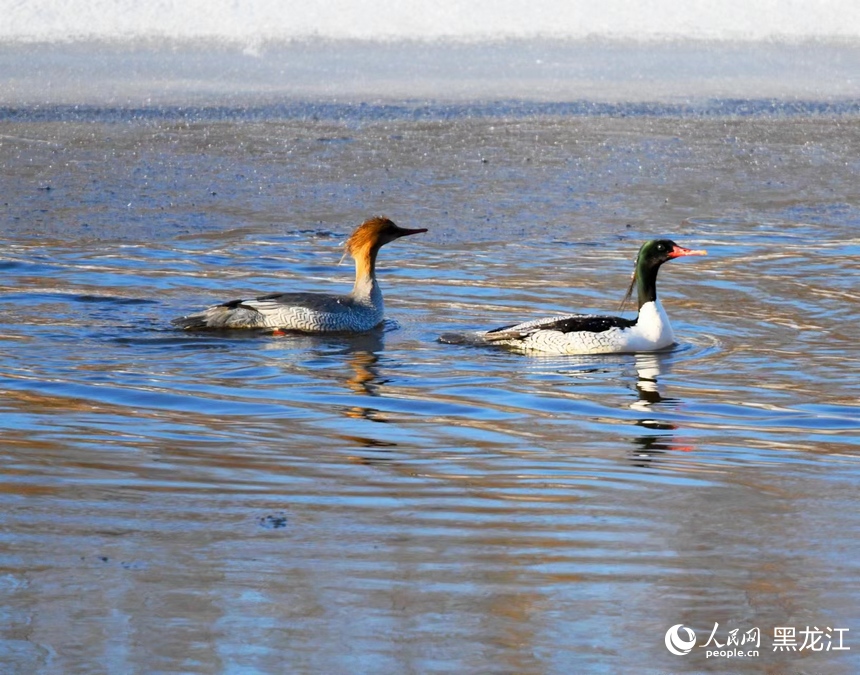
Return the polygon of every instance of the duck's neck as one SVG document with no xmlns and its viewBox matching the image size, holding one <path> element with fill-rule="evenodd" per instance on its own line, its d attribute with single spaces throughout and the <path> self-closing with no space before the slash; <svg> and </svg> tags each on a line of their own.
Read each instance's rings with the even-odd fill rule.
<svg viewBox="0 0 860 675">
<path fill-rule="evenodd" d="M 649 302 L 656 302 L 657 296 L 656 282 L 659 265 L 654 266 L 639 266 L 636 271 L 636 279 L 638 299 L 638 307 L 640 311 L 645 304 Z"/>
<path fill-rule="evenodd" d="M 375 264 L 378 251 L 378 247 L 370 247 L 359 252 L 355 256 L 355 264 L 356 276 L 352 294 L 353 299 L 359 302 L 375 305 L 381 304 L 382 300 L 381 292 L 375 274 Z"/>
<path fill-rule="evenodd" d="M 657 275 L 660 264 L 637 269 L 637 288 L 639 309 L 636 322 L 636 329 L 641 336 L 645 338 L 650 345 L 656 348 L 661 348 L 671 345 L 674 341 L 674 335 L 667 315 L 657 297 L 656 284 Z"/>
</svg>

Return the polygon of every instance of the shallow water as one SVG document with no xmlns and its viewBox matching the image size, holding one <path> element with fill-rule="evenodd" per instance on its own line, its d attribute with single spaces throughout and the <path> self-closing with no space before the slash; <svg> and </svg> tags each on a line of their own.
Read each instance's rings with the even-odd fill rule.
<svg viewBox="0 0 860 675">
<path fill-rule="evenodd" d="M 345 107 L 327 116 L 239 110 L 196 119 L 175 112 L 146 117 L 109 110 L 41 110 L 0 121 L 3 245 L 0 255 L 0 422 L 2 426 L 3 656 L 7 672 L 773 672 L 856 673 L 860 627 L 856 496 L 860 448 L 857 367 L 860 118 L 808 114 L 721 115 L 716 103 L 707 115 L 632 107 L 626 116 L 534 114 L 495 116 L 492 109 L 429 107 L 419 120 L 407 109 Z M 277 289 L 342 291 L 352 282 L 338 247 L 353 226 L 375 212 L 429 233 L 387 246 L 379 257 L 388 318 L 380 332 L 357 337 L 288 337 L 182 334 L 168 320 L 213 301 Z M 669 354 L 586 358 L 541 358 L 440 344 L 436 336 L 573 310 L 614 311 L 625 290 L 638 244 L 657 234 L 709 251 L 710 257 L 673 262 L 660 271 L 660 292 L 680 343 Z M 717 641 L 758 626 L 762 635 L 758 658 L 706 658 L 701 645 L 685 657 L 668 654 L 663 635 L 675 623 L 694 629 L 702 646 L 717 621 Z M 843 651 L 773 652 L 773 630 L 781 626 L 846 628 Z"/>
</svg>

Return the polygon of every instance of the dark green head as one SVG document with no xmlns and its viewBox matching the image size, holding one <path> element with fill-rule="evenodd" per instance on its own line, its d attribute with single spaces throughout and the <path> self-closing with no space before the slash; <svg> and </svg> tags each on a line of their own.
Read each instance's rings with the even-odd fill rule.
<svg viewBox="0 0 860 675">
<path fill-rule="evenodd" d="M 663 239 L 646 241 L 639 250 L 631 283 L 622 305 L 631 297 L 634 287 L 638 292 L 638 308 L 647 302 L 656 300 L 656 281 L 658 270 L 663 263 L 673 259 L 686 256 L 707 255 L 706 250 L 692 250 L 681 247 L 671 240 Z"/>
</svg>

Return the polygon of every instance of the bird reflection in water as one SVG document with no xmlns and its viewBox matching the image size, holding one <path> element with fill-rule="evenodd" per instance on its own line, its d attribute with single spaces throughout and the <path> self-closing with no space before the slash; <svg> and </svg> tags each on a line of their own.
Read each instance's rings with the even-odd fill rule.
<svg viewBox="0 0 860 675">
<path fill-rule="evenodd" d="M 673 432 L 679 428 L 673 422 L 652 418 L 640 418 L 634 423 L 638 426 L 667 433 L 648 434 L 635 437 L 630 459 L 638 466 L 648 466 L 656 459 L 668 453 L 677 452 L 689 452 L 695 449 L 692 445 L 677 441 Z M 638 399 L 630 405 L 631 409 L 644 412 L 649 411 L 657 404 L 675 406 L 679 404 L 679 399 L 663 396 L 659 389 L 658 378 L 669 367 L 666 355 L 657 353 L 635 354 L 637 375 L 636 387 Z"/>
<path fill-rule="evenodd" d="M 387 423 L 386 412 L 368 405 L 355 405 L 357 396 L 366 397 L 381 397 L 381 389 L 387 382 L 380 377 L 378 366 L 379 359 L 384 347 L 384 333 L 397 324 L 387 321 L 373 330 L 358 334 L 309 335 L 301 333 L 286 333 L 270 343 L 272 349 L 283 347 L 284 341 L 291 347 L 307 347 L 303 354 L 311 354 L 329 360 L 332 356 L 340 363 L 336 371 L 326 370 L 328 379 L 336 379 L 339 384 L 343 383 L 355 396 L 343 396 L 350 403 L 333 408 L 345 417 L 354 420 L 366 420 L 372 422 Z M 361 435 L 332 433 L 331 436 L 344 440 L 352 446 L 381 449 L 395 447 L 396 443 Z M 387 458 L 372 458 L 350 457 L 351 461 L 366 463 L 386 460 Z M 343 366 L 347 367 L 348 376 L 344 379 Z M 316 371 L 317 378 L 324 371 Z M 351 429 L 353 425 L 347 423 L 346 427 Z"/>
<path fill-rule="evenodd" d="M 378 368 L 379 354 L 384 347 L 383 330 L 379 328 L 373 331 L 357 336 L 350 336 L 343 353 L 348 355 L 347 363 L 351 371 L 351 376 L 347 378 L 345 384 L 353 393 L 364 396 L 376 397 L 380 396 L 380 389 L 385 383 L 379 376 Z M 352 406 L 344 409 L 344 414 L 351 418 L 361 418 L 376 422 L 387 422 L 380 411 L 372 407 L 360 406 Z"/>
<path fill-rule="evenodd" d="M 372 397 L 381 397 L 381 388 L 387 383 L 380 375 L 378 367 L 379 358 L 384 346 L 384 329 L 380 327 L 372 331 L 359 335 L 343 336 L 342 353 L 347 357 L 345 363 L 351 371 L 345 382 L 346 387 L 356 395 Z M 373 449 L 378 453 L 386 453 L 391 452 L 388 448 L 398 447 L 396 443 L 369 436 L 350 434 L 335 434 L 336 437 L 358 447 Z M 388 422 L 383 411 L 367 405 L 353 405 L 341 408 L 344 416 L 351 419 L 382 423 Z M 373 456 L 350 456 L 349 461 L 360 464 L 368 465 L 391 461 L 389 457 L 377 455 Z"/>
<path fill-rule="evenodd" d="M 637 373 L 637 380 L 636 387 L 639 399 L 630 405 L 631 409 L 646 411 L 654 404 L 665 401 L 659 390 L 658 379 L 662 372 L 661 354 L 650 353 L 652 354 L 635 354 L 635 365 Z M 665 399 L 670 402 L 676 399 Z"/>
<path fill-rule="evenodd" d="M 349 364 L 352 370 L 352 376 L 346 380 L 346 384 L 354 393 L 366 396 L 376 397 L 380 396 L 380 389 L 384 382 L 379 376 L 377 365 L 380 355 L 375 351 L 356 351 L 349 356 Z M 378 438 L 348 434 L 336 434 L 340 438 L 361 447 L 375 449 L 378 454 L 392 452 L 386 448 L 397 447 L 396 443 L 382 440 Z M 383 413 L 376 408 L 364 406 L 352 406 L 344 409 L 345 416 L 354 419 L 363 419 L 373 422 L 387 423 Z M 361 455 L 354 455 L 349 457 L 350 461 L 357 464 L 370 465 L 391 461 L 391 457 L 381 456 L 377 454 L 375 456 Z"/>
</svg>

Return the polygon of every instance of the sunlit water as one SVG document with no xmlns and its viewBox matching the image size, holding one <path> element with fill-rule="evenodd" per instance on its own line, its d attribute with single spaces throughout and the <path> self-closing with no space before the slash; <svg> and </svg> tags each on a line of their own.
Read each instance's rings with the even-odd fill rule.
<svg viewBox="0 0 860 675">
<path fill-rule="evenodd" d="M 857 489 L 860 472 L 857 348 L 860 203 L 860 120 L 850 113 L 821 117 L 812 111 L 723 115 L 718 104 L 706 114 L 631 106 L 611 116 L 446 107 L 375 107 L 222 111 L 208 116 L 48 109 L 0 121 L 0 276 L 0 424 L 2 428 L 2 651 L 5 672 L 350 672 L 648 673 L 669 672 L 856 672 L 860 640 Z M 656 234 L 709 252 L 709 257 L 666 264 L 658 285 L 680 343 L 669 354 L 588 358 L 540 358 L 437 343 L 439 333 L 484 328 L 570 310 L 616 311 L 639 244 Z M 429 233 L 393 243 L 379 257 L 388 318 L 381 331 L 353 338 L 182 334 L 169 319 L 216 301 L 279 289 L 344 291 L 351 285 L 351 266 L 337 266 L 343 239 L 363 218 L 378 213 Z M 722 644 L 732 629 L 761 629 L 761 657 L 731 660 L 668 654 L 663 636 L 674 623 L 694 628 L 702 645 L 715 625 Z M 775 626 L 845 628 L 847 651 L 774 653 Z"/>
</svg>

